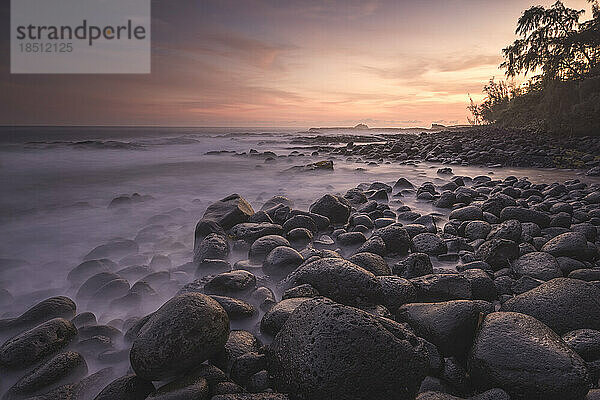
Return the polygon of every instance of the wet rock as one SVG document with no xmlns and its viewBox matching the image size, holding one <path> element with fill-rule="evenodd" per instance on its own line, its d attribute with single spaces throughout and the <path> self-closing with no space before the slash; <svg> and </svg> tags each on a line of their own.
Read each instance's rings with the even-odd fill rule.
<svg viewBox="0 0 600 400">
<path fill-rule="evenodd" d="M 391 271 L 385 260 L 379 255 L 371 253 L 365 252 L 357 253 L 347 259 L 349 261 L 359 266 L 376 275 L 391 275 Z"/>
<path fill-rule="evenodd" d="M 596 281 L 600 281 L 600 268 L 596 268 L 594 269 L 583 269 L 575 270 L 569 273 L 568 277 L 573 279 L 577 279 L 589 282 Z"/>
<path fill-rule="evenodd" d="M 121 279 L 121 276 L 115 273 L 109 272 L 101 272 L 91 277 L 84 282 L 79 288 L 76 295 L 76 300 L 88 300 L 101 288 L 105 285 L 112 281 L 117 279 Z"/>
<path fill-rule="evenodd" d="M 475 253 L 477 258 L 489 264 L 495 271 L 506 267 L 510 267 L 512 261 L 519 257 L 519 247 L 515 242 L 504 239 L 490 239 L 481 244 Z"/>
<path fill-rule="evenodd" d="M 433 267 L 430 259 L 428 255 L 423 253 L 411 253 L 407 258 L 394 265 L 392 269 L 394 274 L 398 275 L 407 279 L 415 278 L 433 273 Z"/>
<path fill-rule="evenodd" d="M 98 259 L 96 260 L 92 260 L 86 261 L 80 264 L 71 270 L 66 278 L 71 282 L 76 283 L 82 282 L 88 279 L 94 275 L 103 272 L 109 272 L 116 269 L 117 265 L 109 259 Z"/>
<path fill-rule="evenodd" d="M 313 233 L 309 230 L 305 228 L 294 228 L 288 232 L 286 236 L 288 240 L 292 243 L 294 247 L 299 248 L 305 247 L 307 245 L 313 240 Z"/>
<path fill-rule="evenodd" d="M 395 276 L 379 276 L 378 279 L 380 283 L 382 292 L 382 302 L 390 311 L 394 312 L 399 307 L 407 303 L 410 303 L 416 301 L 417 295 L 416 289 L 409 280 Z"/>
<path fill-rule="evenodd" d="M 509 300 L 503 304 L 502 310 L 523 313 L 534 317 L 548 326 L 560 335 L 573 330 L 586 328 L 600 330 L 600 288 L 590 283 L 574 279 L 564 278 L 555 278 Z"/>
<path fill-rule="evenodd" d="M 48 390 L 53 388 L 60 384 L 76 382 L 87 374 L 88 368 L 85 360 L 82 355 L 76 352 L 66 352 L 57 355 L 21 378 L 8 390 L 2 399 L 15 399 L 33 395 L 43 390 Z"/>
<path fill-rule="evenodd" d="M 75 327 L 80 328 L 87 325 L 95 325 L 97 322 L 96 317 L 93 313 L 89 312 L 85 312 L 75 316 L 71 321 L 75 326 Z"/>
<path fill-rule="evenodd" d="M 268 235 L 260 238 L 255 241 L 250 248 L 250 250 L 248 253 L 248 257 L 252 262 L 257 263 L 262 263 L 267 256 L 275 247 L 284 246 L 290 246 L 290 242 L 282 236 L 276 235 Z"/>
<path fill-rule="evenodd" d="M 250 301 L 258 305 L 260 309 L 264 311 L 268 311 L 272 306 L 276 304 L 275 296 L 272 290 L 266 287 L 262 286 L 254 290 L 250 296 Z"/>
<path fill-rule="evenodd" d="M 318 291 L 309 284 L 303 284 L 291 288 L 286 290 L 285 291 L 282 296 L 282 300 L 293 298 L 304 297 L 314 297 L 319 296 Z"/>
<path fill-rule="evenodd" d="M 416 303 L 406 304 L 399 308 L 396 314 L 396 320 L 400 322 L 406 322 L 414 329 L 416 334 L 434 344 L 445 357 L 456 356 L 462 357 L 467 354 L 473 342 L 480 314 L 480 308 L 476 302 L 467 300 L 456 300 L 447 302 L 429 303 Z"/>
<path fill-rule="evenodd" d="M 470 221 L 465 227 L 465 237 L 471 241 L 479 239 L 486 239 L 491 231 L 491 226 L 488 222 L 482 221 Z"/>
<path fill-rule="evenodd" d="M 424 253 L 430 255 L 438 255 L 443 254 L 447 252 L 447 246 L 443 239 L 441 239 L 438 235 L 431 233 L 421 233 L 412 238 L 414 252 L 419 253 Z"/>
<path fill-rule="evenodd" d="M 224 296 L 211 295 L 210 297 L 218 302 L 223 308 L 227 313 L 229 320 L 238 320 L 250 318 L 254 317 L 257 313 L 256 308 L 252 305 L 242 300 Z"/>
<path fill-rule="evenodd" d="M 363 232 L 345 232 L 337 236 L 337 242 L 342 246 L 359 246 L 364 243 L 367 239 Z"/>
<path fill-rule="evenodd" d="M 471 299 L 472 295 L 470 283 L 464 276 L 457 274 L 430 274 L 415 278 L 409 280 L 414 285 L 417 290 L 417 300 L 421 302 L 435 302 L 451 300 L 466 299 Z"/>
<path fill-rule="evenodd" d="M 56 318 L 45 322 L 6 341 L 0 348 L 0 366 L 9 369 L 22 369 L 31 366 L 67 346 L 74 338 L 77 334 L 77 330 L 71 322 L 62 318 Z"/>
<path fill-rule="evenodd" d="M 198 243 L 194 250 L 194 262 L 198 263 L 208 259 L 219 259 L 224 260 L 228 257 L 230 250 L 229 245 L 226 238 L 217 234 L 212 233 L 205 237 L 202 241 Z"/>
<path fill-rule="evenodd" d="M 313 233 L 316 233 L 318 230 L 317 225 L 314 220 L 314 219 L 306 215 L 295 215 L 290 218 L 283 224 L 283 228 L 286 233 L 296 228 L 303 228 L 307 229 Z"/>
<path fill-rule="evenodd" d="M 399 178 L 394 185 L 393 188 L 397 190 L 408 189 L 413 189 L 414 187 L 414 185 L 409 181 L 405 178 L 401 177 L 403 178 Z"/>
<path fill-rule="evenodd" d="M 21 332 L 47 321 L 56 318 L 72 319 L 75 315 L 76 309 L 76 305 L 69 297 L 59 296 L 46 299 L 38 303 L 19 316 L 15 318 L 4 319 L 0 320 L 0 331 L 9 332 Z"/>
<path fill-rule="evenodd" d="M 471 288 L 472 298 L 476 300 L 480 300 L 493 301 L 497 299 L 498 293 L 494 282 L 485 270 L 473 268 L 463 271 L 461 275 L 465 277 L 469 281 Z"/>
<path fill-rule="evenodd" d="M 348 220 L 350 214 L 351 206 L 349 202 L 342 197 L 328 194 L 318 200 L 310 206 L 310 212 L 322 215 L 328 218 L 332 224 L 345 224 Z"/>
<path fill-rule="evenodd" d="M 138 253 L 139 247 L 135 241 L 131 240 L 116 240 L 102 245 L 98 246 L 88 253 L 83 259 L 87 261 L 90 260 L 108 258 L 118 259 L 129 255 Z"/>
<path fill-rule="evenodd" d="M 285 393 L 290 393 L 308 400 L 329 398 L 358 399 L 406 399 L 414 397 L 428 366 L 428 355 L 423 341 L 409 332 L 401 325 L 389 320 L 369 314 L 360 310 L 338 304 L 326 299 L 319 298 L 306 301 L 292 314 L 274 340 L 268 353 L 270 369 L 276 388 Z"/>
<path fill-rule="evenodd" d="M 115 340 L 119 339 L 122 335 L 121 331 L 113 326 L 107 325 L 88 325 L 78 329 L 78 338 L 81 340 L 89 339 L 95 336 L 104 336 L 110 338 L 111 340 Z"/>
<path fill-rule="evenodd" d="M 403 255 L 407 254 L 412 244 L 412 242 L 408 233 L 400 224 L 394 224 L 375 230 L 373 233 L 374 236 L 379 236 L 384 241 L 387 253 Z"/>
<path fill-rule="evenodd" d="M 234 240 L 243 240 L 250 244 L 261 237 L 269 235 L 282 235 L 284 231 L 280 225 L 269 223 L 240 223 L 231 228 L 230 235 Z"/>
<path fill-rule="evenodd" d="M 284 394 L 276 393 L 238 393 L 234 394 L 228 394 L 213 396 L 210 400 L 290 400 L 288 396 Z"/>
<path fill-rule="evenodd" d="M 304 297 L 297 297 L 295 298 L 285 299 L 273 306 L 262 318 L 260 326 L 261 332 L 274 336 L 279 332 L 289 317 L 297 307 L 310 298 Z"/>
<path fill-rule="evenodd" d="M 555 278 L 563 276 L 562 272 L 559 267 L 558 263 L 554 257 L 548 253 L 544 252 L 532 252 L 521 256 L 513 262 L 511 269 L 517 277 L 527 276 L 546 281 Z"/>
<path fill-rule="evenodd" d="M 503 209 L 500 214 L 500 219 L 503 221 L 512 220 L 516 220 L 522 223 L 531 222 L 537 224 L 539 227 L 544 228 L 548 227 L 550 224 L 550 217 L 546 214 L 540 211 L 519 207 L 510 206 Z"/>
<path fill-rule="evenodd" d="M 280 204 L 290 207 L 290 208 L 294 206 L 294 202 L 290 199 L 284 196 L 278 195 L 277 195 L 266 201 L 261 208 L 261 210 L 267 210 L 272 208 Z"/>
<path fill-rule="evenodd" d="M 265 273 L 273 277 L 278 278 L 285 276 L 296 269 L 304 260 L 303 256 L 293 248 L 285 246 L 280 246 L 273 249 L 266 258 L 263 264 L 263 269 Z"/>
<path fill-rule="evenodd" d="M 303 265 L 288 277 L 288 287 L 303 284 L 310 284 L 322 295 L 344 304 L 355 304 L 361 301 L 376 303 L 379 301 L 381 294 L 381 288 L 377 279 L 372 273 L 346 260 L 338 258 L 321 258 Z"/>
<path fill-rule="evenodd" d="M 210 399 L 210 389 L 207 380 L 201 377 L 197 377 L 192 374 L 188 374 L 162 386 L 149 396 L 146 400 L 206 400 Z"/>
<path fill-rule="evenodd" d="M 542 247 L 542 251 L 549 253 L 555 257 L 570 257 L 582 261 L 592 260 L 596 256 L 595 251 L 593 253 L 589 251 L 586 237 L 582 233 L 576 232 L 568 232 L 559 235 L 551 239 Z"/>
<path fill-rule="evenodd" d="M 508 312 L 491 313 L 485 318 L 475 339 L 469 366 L 473 382 L 481 389 L 487 389 L 491 387 L 499 387 L 507 391 L 513 399 L 542 400 L 558 400 L 583 399 L 589 388 L 589 377 L 584 361 L 553 332 L 546 326 L 534 318 L 523 314 Z"/>
<path fill-rule="evenodd" d="M 244 270 L 236 270 L 228 272 L 222 273 L 215 276 L 205 284 L 204 289 L 206 293 L 227 296 L 231 296 L 235 297 L 247 295 L 256 288 L 256 276 L 249 272 Z"/>
<path fill-rule="evenodd" d="M 253 334 L 244 330 L 234 330 L 229 333 L 228 339 L 221 351 L 211 358 L 211 363 L 224 371 L 229 372 L 233 364 L 237 358 L 247 353 L 256 352 L 258 351 L 261 344 Z"/>
<path fill-rule="evenodd" d="M 205 212 L 202 219 L 214 221 L 224 229 L 229 230 L 234 226 L 241 223 L 247 222 L 248 218 L 254 214 L 254 211 L 251 205 L 242 197 L 237 194 L 232 194 L 210 205 Z"/>
<path fill-rule="evenodd" d="M 376 254 L 381 256 L 385 256 L 387 251 L 386 248 L 385 243 L 381 237 L 377 236 L 372 236 L 357 249 L 357 253 L 362 253 L 366 252 Z"/>
<path fill-rule="evenodd" d="M 157 310 L 140 329 L 131 349 L 130 358 L 132 367 L 138 376 L 150 380 L 158 380 L 173 376 L 185 371 L 209 358 L 220 350 L 227 340 L 229 329 L 229 320 L 225 311 L 216 301 L 207 296 L 197 293 L 188 293 L 174 297 Z"/>
<path fill-rule="evenodd" d="M 155 388 L 151 382 L 143 379 L 135 375 L 127 375 L 113 381 L 108 385 L 96 396 L 95 400 L 141 400 L 146 399 L 149 395 L 155 391 Z"/>
<path fill-rule="evenodd" d="M 575 330 L 563 335 L 562 339 L 578 354 L 585 360 L 583 361 L 591 362 L 600 359 L 600 331 L 589 329 L 578 329 L 580 330 Z"/>
<path fill-rule="evenodd" d="M 454 219 L 462 221 L 483 220 L 483 212 L 481 208 L 477 206 L 464 206 L 466 207 L 459 208 L 452 211 L 449 216 L 449 219 Z"/>
</svg>

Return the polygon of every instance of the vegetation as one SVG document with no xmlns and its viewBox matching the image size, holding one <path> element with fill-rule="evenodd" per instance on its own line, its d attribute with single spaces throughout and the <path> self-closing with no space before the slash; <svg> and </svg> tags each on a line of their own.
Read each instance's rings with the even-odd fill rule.
<svg viewBox="0 0 600 400">
<path fill-rule="evenodd" d="M 506 127 L 516 127 L 557 134 L 580 135 L 600 135 L 600 7 L 597 0 L 588 0 L 592 4 L 593 18 L 587 21 L 579 22 L 584 11 L 565 7 L 560 0 L 548 9 L 537 5 L 524 11 L 518 22 L 516 32 L 520 38 L 503 50 L 504 61 L 501 65 L 509 79 L 517 76 L 534 74 L 526 84 L 518 87 L 509 82 L 491 79 L 484 89 L 486 96 L 482 104 L 476 105 L 472 99 L 468 109 L 473 116 L 468 120 L 473 124 L 495 124 Z"/>
</svg>

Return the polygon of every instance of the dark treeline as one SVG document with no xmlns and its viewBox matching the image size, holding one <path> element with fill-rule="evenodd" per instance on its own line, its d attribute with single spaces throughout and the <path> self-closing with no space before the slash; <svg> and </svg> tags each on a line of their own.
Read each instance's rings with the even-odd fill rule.
<svg viewBox="0 0 600 400">
<path fill-rule="evenodd" d="M 505 127 L 524 128 L 535 132 L 565 135 L 600 135 L 600 8 L 597 0 L 589 0 L 592 4 L 593 18 L 580 23 L 584 11 L 567 8 L 560 0 L 548 9 L 538 5 L 525 10 L 518 21 L 516 32 L 520 37 L 503 50 L 504 61 L 501 65 L 509 79 L 521 74 L 534 74 L 526 84 L 518 87 L 509 82 L 492 80 L 483 88 L 487 98 L 479 105 L 472 101 L 468 108 L 472 115 L 471 124 L 494 124 Z"/>
</svg>

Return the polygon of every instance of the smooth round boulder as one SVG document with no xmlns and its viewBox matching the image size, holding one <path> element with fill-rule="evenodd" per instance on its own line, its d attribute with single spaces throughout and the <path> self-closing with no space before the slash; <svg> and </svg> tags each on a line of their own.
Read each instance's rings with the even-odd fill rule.
<svg viewBox="0 0 600 400">
<path fill-rule="evenodd" d="M 557 261 L 551 254 L 544 252 L 532 252 L 523 255 L 513 262 L 511 268 L 517 277 L 528 276 L 545 281 L 563 276 Z"/>
<path fill-rule="evenodd" d="M 350 203 L 342 197 L 329 194 L 326 194 L 309 207 L 310 212 L 318 214 L 327 217 L 332 224 L 344 224 L 347 222 L 350 215 L 351 207 Z"/>
<path fill-rule="evenodd" d="M 263 271 L 270 276 L 277 278 L 283 277 L 296 269 L 304 260 L 303 256 L 296 250 L 287 246 L 280 246 L 273 249 L 266 258 L 263 264 Z"/>
<path fill-rule="evenodd" d="M 468 279 L 461 275 L 453 273 L 443 273 L 441 274 L 430 274 L 411 279 L 409 280 L 415 287 L 417 291 L 417 300 L 420 302 L 436 302 L 463 299 L 472 299 L 471 285 Z"/>
<path fill-rule="evenodd" d="M 339 258 L 321 258 L 301 266 L 289 276 L 287 281 L 288 287 L 297 286 L 303 284 L 309 284 L 317 290 L 320 294 L 340 303 L 352 305 L 362 301 L 370 303 L 377 303 L 381 297 L 381 288 L 379 282 L 374 274 L 346 260 Z"/>
<path fill-rule="evenodd" d="M 143 379 L 133 374 L 118 378 L 109 384 L 98 394 L 94 400 L 141 400 L 146 399 L 149 395 L 155 391 L 155 388 L 151 382 Z"/>
<path fill-rule="evenodd" d="M 584 361 L 555 333 L 545 325 L 531 316 L 512 312 L 495 312 L 486 316 L 475 339 L 469 363 L 470 374 L 475 385 L 482 390 L 499 387 L 508 392 L 513 400 L 580 400 L 584 398 L 589 388 L 590 378 Z"/>
<path fill-rule="evenodd" d="M 431 274 L 433 273 L 433 267 L 429 255 L 422 253 L 411 253 L 407 258 L 394 265 L 392 269 L 393 273 L 407 279 L 415 278 L 421 276 Z"/>
<path fill-rule="evenodd" d="M 416 334 L 437 346 L 438 350 L 446 357 L 455 356 L 462 357 L 466 355 L 473 342 L 480 314 L 480 308 L 476 302 L 467 300 L 457 300 L 452 301 L 433 303 L 416 303 L 406 304 L 399 308 L 396 314 L 396 320 L 400 322 L 406 322 L 414 329 Z"/>
<path fill-rule="evenodd" d="M 373 236 L 377 236 L 381 238 L 385 244 L 386 252 L 392 254 L 397 254 L 402 255 L 407 254 L 412 245 L 412 241 L 406 229 L 402 228 L 402 224 L 397 223 L 378 229 L 373 232 Z"/>
<path fill-rule="evenodd" d="M 384 258 L 379 255 L 373 253 L 365 252 L 360 252 L 362 253 L 357 253 L 347 259 L 349 261 L 363 268 L 377 276 L 382 275 L 391 275 L 391 271 Z"/>
<path fill-rule="evenodd" d="M 415 336 L 401 325 L 393 321 L 373 315 L 358 309 L 341 305 L 324 298 L 317 298 L 304 301 L 288 319 L 271 344 L 268 354 L 270 370 L 276 390 L 307 400 L 337 399 L 354 400 L 378 399 L 401 400 L 414 398 L 428 367 L 428 354 L 424 340 Z"/>
<path fill-rule="evenodd" d="M 377 278 L 380 283 L 382 292 L 382 304 L 388 309 L 393 312 L 399 307 L 404 304 L 416 301 L 417 295 L 415 288 L 409 280 L 396 276 L 378 276 Z"/>
<path fill-rule="evenodd" d="M 481 220 L 483 219 L 483 212 L 481 208 L 477 206 L 471 205 L 472 206 L 467 206 L 456 209 L 451 212 L 448 219 L 454 219 L 462 221 Z"/>
<path fill-rule="evenodd" d="M 516 220 L 522 223 L 531 222 L 537 224 L 539 227 L 544 228 L 548 227 L 550 224 L 550 217 L 546 214 L 540 211 L 525 208 L 513 206 L 509 206 L 502 209 L 500 216 L 501 221 Z"/>
<path fill-rule="evenodd" d="M 270 310 L 266 312 L 261 321 L 260 328 L 261 332 L 274 336 L 280 331 L 282 327 L 289 317 L 297 307 L 310 298 L 304 297 L 294 297 L 296 298 L 285 299 L 273 306 Z"/>
<path fill-rule="evenodd" d="M 281 246 L 291 246 L 289 241 L 285 238 L 281 236 L 277 235 L 267 235 L 257 239 L 252 245 L 249 251 L 248 256 L 249 260 L 254 263 L 261 264 L 269 253 L 275 248 Z"/>
<path fill-rule="evenodd" d="M 237 224 L 247 222 L 248 218 L 254 214 L 254 211 L 251 205 L 242 197 L 237 194 L 232 194 L 210 205 L 205 212 L 203 218 L 205 220 L 210 220 L 214 221 L 225 230 L 228 230 Z"/>
<path fill-rule="evenodd" d="M 229 335 L 229 320 L 226 312 L 215 300 L 199 293 L 185 293 L 172 298 L 157 310 L 140 329 L 130 351 L 130 361 L 133 369 L 139 377 L 149 380 L 160 380 L 180 374 L 203 362 L 222 349 Z"/>
<path fill-rule="evenodd" d="M 215 276 L 204 285 L 204 289 L 206 293 L 219 295 L 230 296 L 234 297 L 248 294 L 255 289 L 257 280 L 255 275 L 245 270 L 235 270 L 222 273 Z"/>
<path fill-rule="evenodd" d="M 523 313 L 534 317 L 544 323 L 560 335 L 578 329 L 591 329 L 600 330 L 600 288 L 594 284 L 575 279 L 565 278 L 555 278 L 538 286 L 507 301 L 502 306 L 502 310 Z"/>
<path fill-rule="evenodd" d="M 413 246 L 413 251 L 417 253 L 424 253 L 430 255 L 436 255 L 445 254 L 447 251 L 447 246 L 443 239 L 437 235 L 433 233 L 421 233 L 412 238 Z"/>
<path fill-rule="evenodd" d="M 33 395 L 43 390 L 47 391 L 61 383 L 71 383 L 76 382 L 87 374 L 88 368 L 85 360 L 83 356 L 76 352 L 69 351 L 57 355 L 52 358 L 18 380 L 8 391 L 4 396 L 3 399 L 21 398 Z"/>
<path fill-rule="evenodd" d="M 19 332 L 28 329 L 55 318 L 61 318 L 70 319 L 74 317 L 76 312 L 76 305 L 70 298 L 63 296 L 57 296 L 42 301 L 27 310 L 22 314 L 15 318 L 4 319 L 0 320 L 0 332 Z"/>
<path fill-rule="evenodd" d="M 230 250 L 226 237 L 213 233 L 211 233 L 196 245 L 194 249 L 194 262 L 199 263 L 207 259 L 217 259 L 224 260 L 228 257 Z"/>
<path fill-rule="evenodd" d="M 22 369 L 31 366 L 65 347 L 74 339 L 77 334 L 77 330 L 71 322 L 62 318 L 56 318 L 45 322 L 6 341 L 0 348 L 0 367 L 8 369 Z"/>
<path fill-rule="evenodd" d="M 588 245 L 585 235 L 579 232 L 567 232 L 554 237 L 547 242 L 542 246 L 542 251 L 549 253 L 555 257 L 570 257 L 582 261 L 587 261 L 592 259 L 595 257 L 595 253 L 589 252 Z"/>
</svg>

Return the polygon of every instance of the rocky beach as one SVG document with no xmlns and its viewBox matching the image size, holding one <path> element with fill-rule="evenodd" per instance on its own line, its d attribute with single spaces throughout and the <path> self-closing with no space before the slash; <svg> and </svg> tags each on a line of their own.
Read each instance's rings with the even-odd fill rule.
<svg viewBox="0 0 600 400">
<path fill-rule="evenodd" d="M 389 130 L 360 126 L 355 129 L 186 129 L 64 129 L 54 137 L 36 127 L 20 132 L 2 127 L 0 182 L 8 194 L 2 201 L 0 279 L 0 392 L 2 399 L 71 400 L 314 400 L 337 399 L 360 400 L 600 400 L 600 137 L 548 137 L 490 127 Z"/>
</svg>

